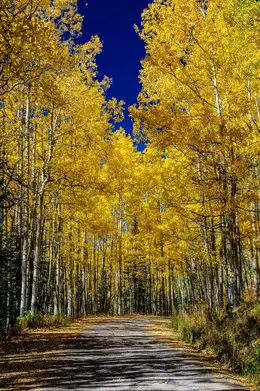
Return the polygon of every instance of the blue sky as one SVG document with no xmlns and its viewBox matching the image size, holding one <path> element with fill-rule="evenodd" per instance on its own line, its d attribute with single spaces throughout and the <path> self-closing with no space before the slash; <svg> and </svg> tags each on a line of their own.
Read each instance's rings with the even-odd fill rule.
<svg viewBox="0 0 260 391">
<path fill-rule="evenodd" d="M 141 88 L 138 77 L 140 68 L 140 60 L 145 56 L 144 48 L 144 44 L 134 30 L 133 25 L 135 24 L 140 25 L 142 11 L 151 2 L 147 0 L 88 0 L 88 6 L 85 6 L 86 0 L 79 0 L 79 12 L 84 15 L 83 35 L 80 41 L 87 41 L 91 35 L 99 35 L 103 43 L 103 50 L 102 54 L 98 56 L 97 60 L 100 78 L 104 75 L 113 78 L 113 84 L 106 95 L 109 97 L 115 96 L 118 100 L 124 100 L 128 106 L 136 102 L 137 96 Z M 127 116 L 127 109 L 126 112 L 126 118 L 122 125 L 128 133 L 131 133 L 132 126 L 131 121 Z"/>
</svg>

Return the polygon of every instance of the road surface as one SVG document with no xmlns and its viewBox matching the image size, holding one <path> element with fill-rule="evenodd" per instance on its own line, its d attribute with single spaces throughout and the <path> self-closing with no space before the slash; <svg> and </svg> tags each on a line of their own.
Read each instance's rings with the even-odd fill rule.
<svg viewBox="0 0 260 391">
<path fill-rule="evenodd" d="M 38 365 L 35 378 L 18 382 L 16 387 L 7 384 L 2 390 L 63 391 L 75 390 L 82 391 L 191 391 L 238 391 L 244 389 L 226 376 L 209 367 L 198 358 L 177 344 L 176 347 L 152 336 L 149 331 L 148 326 L 151 322 L 160 322 L 159 318 L 137 317 L 133 318 L 108 319 L 92 325 L 81 332 L 79 338 L 67 338 L 62 344 L 62 348 L 46 356 L 42 365 Z"/>
</svg>

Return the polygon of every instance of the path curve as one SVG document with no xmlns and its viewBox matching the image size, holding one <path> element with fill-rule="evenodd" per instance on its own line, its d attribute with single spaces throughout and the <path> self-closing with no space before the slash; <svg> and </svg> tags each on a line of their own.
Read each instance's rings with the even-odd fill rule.
<svg viewBox="0 0 260 391">
<path fill-rule="evenodd" d="M 154 322 L 166 321 L 162 318 L 132 317 L 131 318 L 109 319 L 92 325 L 81 333 L 81 338 L 68 339 L 63 349 L 54 353 L 51 361 L 39 374 L 33 387 L 28 385 L 19 389 L 35 391 L 48 391 L 52 390 L 65 391 L 73 390 L 84 391 L 191 391 L 237 391 L 245 389 L 206 365 L 198 362 L 196 358 L 180 347 L 175 348 L 165 342 L 155 339 L 148 331 L 148 325 Z"/>
</svg>

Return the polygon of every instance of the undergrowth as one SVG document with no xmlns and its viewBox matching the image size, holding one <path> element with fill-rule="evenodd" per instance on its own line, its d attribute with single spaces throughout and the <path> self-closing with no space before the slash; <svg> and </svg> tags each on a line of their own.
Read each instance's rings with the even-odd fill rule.
<svg viewBox="0 0 260 391">
<path fill-rule="evenodd" d="M 62 314 L 53 315 L 47 314 L 43 314 L 39 312 L 32 313 L 32 311 L 26 311 L 24 317 L 18 317 L 15 325 L 11 325 L 7 327 L 0 328 L 0 344 L 4 344 L 9 342 L 13 337 L 18 336 L 26 329 L 42 328 L 61 327 L 67 325 L 71 319 L 66 317 Z"/>
<path fill-rule="evenodd" d="M 223 313 L 210 320 L 206 312 L 183 313 L 173 317 L 172 322 L 173 328 L 178 331 L 183 339 L 187 342 L 195 345 L 200 350 L 206 349 L 214 353 L 220 362 L 229 366 L 237 373 L 249 377 L 255 384 L 260 385 L 260 303 L 256 303 L 249 305 L 242 305 L 234 310 L 230 315 Z"/>
<path fill-rule="evenodd" d="M 47 314 L 43 314 L 39 312 L 32 313 L 32 311 L 26 311 L 24 317 L 18 317 L 17 320 L 17 324 L 21 326 L 23 328 L 46 328 L 60 326 L 64 326 L 68 323 L 69 319 L 62 314 L 53 315 Z"/>
</svg>

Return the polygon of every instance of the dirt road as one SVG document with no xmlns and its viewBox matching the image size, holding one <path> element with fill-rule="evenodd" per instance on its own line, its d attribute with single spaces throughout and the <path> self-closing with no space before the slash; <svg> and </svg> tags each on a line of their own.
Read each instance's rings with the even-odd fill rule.
<svg viewBox="0 0 260 391">
<path fill-rule="evenodd" d="M 49 336 L 39 338 L 34 342 L 37 349 L 33 347 L 33 341 L 28 340 L 26 346 L 17 353 L 17 349 L 2 358 L 0 362 L 1 373 L 8 373 L 13 375 L 3 380 L 0 390 L 26 391 L 48 391 L 52 390 L 65 391 L 71 390 L 88 391 L 171 391 L 238 391 L 244 389 L 226 376 L 209 367 L 178 344 L 168 344 L 150 334 L 148 325 L 154 322 L 165 322 L 165 319 L 144 317 L 131 318 L 109 319 L 96 323 L 92 323 L 90 327 L 83 328 L 78 335 L 61 334 L 60 338 L 54 340 L 49 347 Z"/>
</svg>

